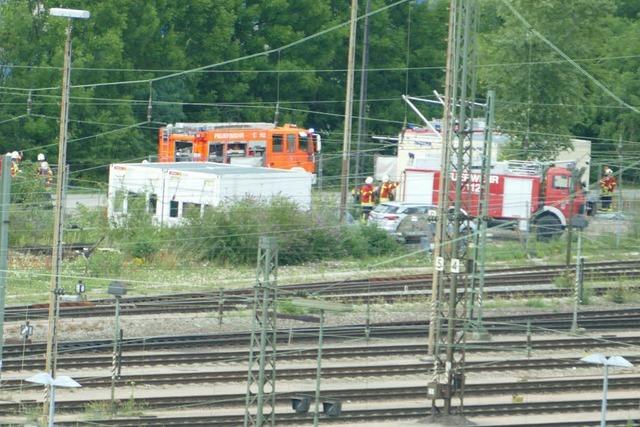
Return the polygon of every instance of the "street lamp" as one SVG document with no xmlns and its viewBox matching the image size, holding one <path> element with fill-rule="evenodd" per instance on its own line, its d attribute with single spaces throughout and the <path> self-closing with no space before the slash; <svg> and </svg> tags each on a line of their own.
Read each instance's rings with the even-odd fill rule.
<svg viewBox="0 0 640 427">
<path fill-rule="evenodd" d="M 51 16 L 67 18 L 66 39 L 64 54 L 64 62 L 62 88 L 59 138 L 57 179 L 56 186 L 56 201 L 54 213 L 54 228 L 52 250 L 52 264 L 49 300 L 47 345 L 46 354 L 46 369 L 51 377 L 55 378 L 57 345 L 57 323 L 59 307 L 60 283 L 60 275 L 62 259 L 62 239 L 64 203 L 63 193 L 66 161 L 66 152 L 68 121 L 70 76 L 71 70 L 71 45 L 72 19 L 87 19 L 90 15 L 89 11 L 72 9 L 53 8 L 48 11 Z M 47 398 L 45 394 L 43 413 L 47 415 Z M 52 386 L 50 392 L 54 392 Z M 48 399 L 53 400 L 50 395 Z"/>
<path fill-rule="evenodd" d="M 48 386 L 50 390 L 48 414 L 48 427 L 54 427 L 55 407 L 55 388 L 58 387 L 77 388 L 82 386 L 69 376 L 60 376 L 53 378 L 49 373 L 39 373 L 31 377 L 25 379 L 25 381 Z"/>
<path fill-rule="evenodd" d="M 608 366 L 630 368 L 634 366 L 622 356 L 612 356 L 608 358 L 601 354 L 593 354 L 582 358 L 581 357 L 580 361 L 593 364 L 603 365 L 604 369 L 603 391 L 603 395 L 601 407 L 601 420 L 600 427 L 606 427 L 607 396 L 608 386 Z"/>
<path fill-rule="evenodd" d="M 320 317 L 320 322 L 318 340 L 318 346 L 315 395 L 315 406 L 313 426 L 317 427 L 319 422 L 320 387 L 321 379 L 321 366 L 322 356 L 323 334 L 325 311 L 336 312 L 346 312 L 351 311 L 351 307 L 343 304 L 333 303 L 321 300 L 299 299 L 292 299 L 292 304 L 297 307 L 319 311 Z M 335 417 L 340 415 L 340 403 L 336 401 L 325 402 L 324 409 L 328 416 Z"/>
</svg>

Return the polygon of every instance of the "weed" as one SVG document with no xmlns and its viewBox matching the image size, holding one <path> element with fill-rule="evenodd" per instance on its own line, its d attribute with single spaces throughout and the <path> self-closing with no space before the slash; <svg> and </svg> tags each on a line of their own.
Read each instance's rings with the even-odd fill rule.
<svg viewBox="0 0 640 427">
<path fill-rule="evenodd" d="M 122 271 L 124 260 L 123 254 L 118 251 L 98 251 L 92 255 L 87 262 L 87 268 L 89 275 L 94 277 L 119 276 Z"/>
<path fill-rule="evenodd" d="M 291 300 L 282 300 L 277 302 L 277 311 L 280 313 L 292 315 L 302 315 L 306 313 L 306 311 L 304 308 L 296 306 Z"/>
<path fill-rule="evenodd" d="M 111 414 L 111 405 L 109 401 L 92 401 L 85 405 L 84 413 L 87 418 L 92 419 L 100 419 L 105 417 Z"/>
<path fill-rule="evenodd" d="M 540 298 L 531 298 L 526 300 L 525 305 L 526 306 L 532 308 L 537 308 L 541 309 L 546 307 L 547 304 L 545 300 Z"/>
<path fill-rule="evenodd" d="M 22 411 L 22 415 L 26 418 L 27 421 L 33 422 L 37 422 L 42 414 L 42 408 L 37 406 L 38 405 L 30 405 L 26 407 L 23 407 Z"/>
<path fill-rule="evenodd" d="M 583 305 L 587 305 L 591 304 L 593 296 L 594 296 L 594 292 L 593 288 L 584 285 L 582 294 L 581 303 Z"/>
<path fill-rule="evenodd" d="M 610 301 L 617 304 L 621 304 L 633 302 L 638 301 L 639 295 L 631 289 L 627 288 L 623 286 L 616 286 L 611 288 L 607 291 L 606 296 Z"/>
<path fill-rule="evenodd" d="M 569 288 L 574 286 L 575 280 L 575 276 L 572 272 L 565 271 L 560 274 L 554 278 L 553 282 L 556 287 L 561 288 Z"/>
</svg>

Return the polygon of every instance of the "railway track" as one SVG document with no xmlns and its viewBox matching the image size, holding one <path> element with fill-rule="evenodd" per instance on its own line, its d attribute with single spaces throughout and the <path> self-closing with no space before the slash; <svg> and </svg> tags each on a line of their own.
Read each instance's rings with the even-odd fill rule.
<svg viewBox="0 0 640 427">
<path fill-rule="evenodd" d="M 178 385 L 235 382 L 246 382 L 247 368 L 233 370 L 209 371 L 196 370 L 188 372 L 183 371 L 158 374 L 123 374 L 116 381 L 117 387 L 126 387 L 133 383 L 137 386 L 149 386 Z M 432 368 L 432 363 L 425 362 L 400 364 L 396 363 L 368 366 L 342 366 L 324 367 L 322 371 L 323 378 L 377 378 L 403 376 L 429 375 Z M 466 362 L 465 372 L 496 372 L 553 369 L 564 369 L 578 367 L 586 367 L 575 357 L 569 358 L 554 358 L 472 361 Z M 304 380 L 316 378 L 316 367 L 304 368 L 277 368 L 277 376 L 279 380 Z M 111 377 L 110 373 L 104 376 L 90 376 L 74 375 L 74 379 L 82 384 L 83 388 L 109 387 L 111 383 Z M 2 381 L 4 389 L 11 389 L 34 388 L 33 384 L 25 382 L 21 379 L 8 379 Z M 640 357 L 636 356 L 624 356 L 632 363 L 639 363 Z"/>
<path fill-rule="evenodd" d="M 203 334 L 195 335 L 127 338 L 122 341 L 122 347 L 125 352 L 137 351 L 215 347 L 248 345 L 251 332 L 237 332 L 235 333 Z M 427 338 L 428 321 L 412 321 L 410 322 L 393 322 L 329 327 L 323 328 L 326 340 L 338 339 L 375 338 Z M 497 334 L 525 334 L 529 326 L 533 333 L 548 330 L 569 330 L 571 326 L 572 312 L 548 314 L 531 314 L 485 317 L 485 325 L 489 332 Z M 640 308 L 594 311 L 580 313 L 578 324 L 588 330 L 626 330 L 631 325 L 640 325 Z M 113 340 L 59 341 L 58 350 L 62 361 L 66 355 L 74 353 L 104 353 L 112 351 Z M 4 360 L 3 369 L 9 369 L 17 360 L 41 357 L 46 349 L 46 343 L 38 342 L 23 345 L 17 344 L 5 345 L 3 355 Z M 318 327 L 302 327 L 277 330 L 278 342 L 317 342 Z M 592 338 L 575 338 L 570 340 L 572 346 L 581 340 L 593 346 Z M 634 337 L 625 337 L 622 341 L 635 343 Z M 522 347 L 524 340 L 514 340 L 514 345 L 518 341 L 518 347 Z M 563 346 L 562 341 L 554 340 L 556 346 Z M 543 344 L 534 342 L 533 345 L 538 347 Z M 611 338 L 613 343 L 617 338 Z"/>
<path fill-rule="evenodd" d="M 465 405 L 465 416 L 469 417 L 478 416 L 520 416 L 530 414 L 596 411 L 600 409 L 601 399 L 585 399 L 583 400 L 568 400 L 541 402 Z M 183 425 L 196 426 L 202 425 L 220 427 L 236 427 L 243 424 L 243 415 L 209 415 L 207 416 L 157 417 L 144 417 L 92 420 L 97 425 L 128 427 L 145 426 L 179 426 Z M 343 410 L 339 418 L 328 418 L 323 415 L 321 419 L 321 424 L 337 423 L 346 424 L 350 423 L 423 418 L 430 415 L 430 410 L 423 405 L 416 407 L 390 408 L 355 410 Z M 301 424 L 308 425 L 312 420 L 314 414 L 277 413 L 278 425 L 292 425 Z M 638 398 L 609 398 L 608 403 L 608 411 L 631 410 L 638 408 Z M 640 420 L 633 420 L 625 419 L 608 421 L 607 426 L 627 426 L 629 422 L 640 424 Z M 57 426 L 75 426 L 84 425 L 82 420 L 72 422 L 58 422 Z M 547 423 L 546 426 L 566 426 L 568 423 Z M 575 425 L 600 425 L 598 421 L 594 424 L 582 422 Z"/>
<path fill-rule="evenodd" d="M 602 380 L 597 378 L 585 378 L 587 379 L 543 380 L 530 380 L 526 382 L 470 383 L 465 384 L 465 397 L 481 397 L 491 395 L 533 394 L 540 393 L 589 391 L 599 391 L 602 386 Z M 236 394 L 194 395 L 185 395 L 161 397 L 143 397 L 118 401 L 117 406 L 122 407 L 126 404 L 149 410 L 154 409 L 174 409 L 179 407 L 216 409 L 242 406 L 245 401 L 245 393 Z M 427 394 L 427 386 L 403 386 L 401 387 L 369 388 L 360 388 L 333 390 L 325 390 L 322 397 L 346 401 L 352 404 L 359 404 L 371 401 L 388 400 L 391 395 L 396 400 L 418 400 L 425 399 Z M 95 403 L 96 399 L 63 400 L 55 403 L 58 412 L 72 413 L 82 412 Z M 0 403 L 0 416 L 8 416 L 18 414 L 41 405 L 41 402 L 24 401 L 11 403 Z M 632 390 L 640 388 L 640 377 L 615 377 L 610 379 L 609 386 L 611 390 Z M 313 396 L 313 390 L 306 389 L 277 394 L 277 403 L 286 405 L 292 397 Z"/>
<path fill-rule="evenodd" d="M 280 296 L 303 296 L 311 294 L 350 301 L 385 300 L 392 301 L 398 298 L 414 296 L 430 296 L 432 274 L 421 274 L 396 277 L 286 285 L 279 286 Z M 222 292 L 186 293 L 152 296 L 125 297 L 121 299 L 121 315 L 137 315 L 176 312 L 228 311 L 247 306 L 254 290 L 247 288 L 227 289 Z M 557 277 L 568 272 L 565 265 L 555 265 L 551 266 L 527 267 L 488 271 L 485 285 L 488 298 L 513 294 L 545 297 L 564 296 L 571 294 L 570 288 L 551 287 L 544 289 L 527 289 L 533 286 L 552 285 Z M 640 277 L 640 260 L 628 261 L 590 263 L 585 265 L 585 280 L 593 280 Z M 60 316 L 65 317 L 113 316 L 113 299 L 100 299 L 83 302 L 63 303 L 60 308 Z M 5 321 L 14 321 L 43 318 L 48 316 L 47 304 L 34 305 L 7 307 L 5 314 Z M 600 292 L 606 291 L 606 286 L 596 290 Z"/>
</svg>

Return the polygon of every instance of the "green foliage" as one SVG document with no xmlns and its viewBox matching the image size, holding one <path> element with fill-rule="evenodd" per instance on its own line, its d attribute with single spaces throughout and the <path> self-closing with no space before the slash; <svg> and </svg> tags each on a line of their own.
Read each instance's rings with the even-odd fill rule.
<svg viewBox="0 0 640 427">
<path fill-rule="evenodd" d="M 273 235 L 277 239 L 280 265 L 299 264 L 310 261 L 348 256 L 360 257 L 391 253 L 398 248 L 396 243 L 385 233 L 374 227 L 367 226 L 342 228 L 338 223 L 334 214 L 326 216 L 321 213 L 300 211 L 294 203 L 286 199 L 277 198 L 268 203 L 247 199 L 226 208 L 208 209 L 202 218 L 193 218 L 188 225 L 177 229 L 178 239 L 182 244 L 182 250 L 194 254 L 196 259 L 213 260 L 224 263 L 242 263 L 249 264 L 255 262 L 259 235 Z"/>
<path fill-rule="evenodd" d="M 304 308 L 295 306 L 291 300 L 282 300 L 277 302 L 277 312 L 290 315 L 302 315 L 306 313 Z"/>
<path fill-rule="evenodd" d="M 263 51 L 283 46 L 349 20 L 349 4 L 325 0 L 269 0 L 261 1 L 221 0 L 130 2 L 110 0 L 89 3 L 71 0 L 63 6 L 90 9 L 91 19 L 73 21 L 73 85 L 142 79 L 140 84 L 114 85 L 73 88 L 68 153 L 73 179 L 85 179 L 106 173 L 101 165 L 155 154 L 157 137 L 156 124 L 162 122 L 273 121 L 277 101 L 281 102 L 278 120 L 316 128 L 326 136 L 325 153 L 339 152 L 344 109 L 340 102 L 325 102 L 344 99 L 348 28 L 344 26 L 301 44 L 276 53 L 260 55 Z M 399 96 L 406 91 L 423 95 L 443 85 L 443 74 L 437 67 L 444 65 L 447 1 L 409 2 L 371 16 L 370 68 L 382 68 L 386 71 L 369 72 L 369 99 L 393 99 L 389 102 L 368 102 L 369 116 L 386 118 L 368 124 L 368 133 L 395 134 L 407 111 Z M 0 85 L 15 88 L 57 88 L 60 82 L 66 21 L 35 11 L 36 5 L 41 4 L 46 9 L 60 5 L 54 1 L 5 0 L 0 3 L 0 38 L 3 42 L 0 54 Z M 53 159 L 58 132 L 57 120 L 59 116 L 58 91 L 32 92 L 32 114 L 24 117 L 29 91 L 6 92 L 0 107 L 0 121 L 15 119 L 2 124 L 0 152 L 50 145 L 43 151 Z M 185 70 L 256 54 L 252 59 L 156 81 L 150 86 L 144 79 L 166 75 L 170 72 L 149 70 Z M 147 101 L 151 91 L 153 124 L 147 126 Z M 377 10 L 388 3 L 382 0 L 373 0 L 372 8 Z M 413 68 L 406 72 L 407 51 Z M 439 114 L 439 107 L 429 107 L 432 113 Z M 144 122 L 144 127 L 125 127 Z"/>
<path fill-rule="evenodd" d="M 569 288 L 574 286 L 575 278 L 573 273 L 565 271 L 555 277 L 553 281 L 554 285 L 560 288 Z"/>
<path fill-rule="evenodd" d="M 526 300 L 525 305 L 527 307 L 541 309 L 545 308 L 547 304 L 545 300 L 540 298 L 532 298 Z"/>
<path fill-rule="evenodd" d="M 617 304 L 621 304 L 633 302 L 637 302 L 639 299 L 638 291 L 634 292 L 634 290 L 624 286 L 625 285 L 618 285 L 608 290 L 606 294 L 607 299 L 612 302 Z"/>
<path fill-rule="evenodd" d="M 482 63 L 498 65 L 480 68 L 480 78 L 483 88 L 496 89 L 498 101 L 496 113 L 498 125 L 514 138 L 512 149 L 508 156 L 520 158 L 551 158 L 559 150 L 570 145 L 569 136 L 586 122 L 589 115 L 594 113 L 586 105 L 591 93 L 591 82 L 565 61 L 561 61 L 557 53 L 525 26 L 501 0 L 484 2 L 482 45 Z M 514 0 L 508 3 L 523 16 L 533 29 L 546 38 L 571 58 L 591 58 L 609 54 L 603 41 L 611 37 L 611 27 L 606 20 L 614 12 L 613 0 L 578 0 L 570 2 Z M 591 72 L 601 70 L 588 64 Z M 593 89 L 600 95 L 601 89 Z"/>
<path fill-rule="evenodd" d="M 121 274 L 125 260 L 124 254 L 116 250 L 112 250 L 110 251 L 97 251 L 90 256 L 87 262 L 87 268 L 89 276 L 98 277 L 117 277 Z"/>
</svg>

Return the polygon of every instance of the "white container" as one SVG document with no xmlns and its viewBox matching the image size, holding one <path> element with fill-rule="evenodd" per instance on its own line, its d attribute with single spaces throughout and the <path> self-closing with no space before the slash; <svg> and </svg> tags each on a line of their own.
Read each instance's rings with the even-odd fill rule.
<svg viewBox="0 0 640 427">
<path fill-rule="evenodd" d="M 174 225 L 180 223 L 188 212 L 203 214 L 205 206 L 219 206 L 229 204 L 245 198 L 254 198 L 261 201 L 268 201 L 276 196 L 288 198 L 303 210 L 309 210 L 311 206 L 311 190 L 313 174 L 297 170 L 286 170 L 214 163 L 190 162 L 169 163 L 111 164 L 109 173 L 108 212 L 109 218 L 116 222 L 136 207 L 152 214 L 156 225 Z M 137 197 L 138 203 L 134 202 Z"/>
</svg>

